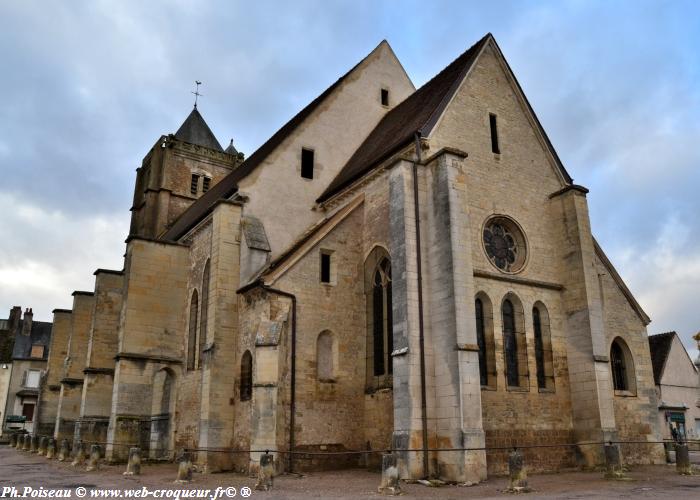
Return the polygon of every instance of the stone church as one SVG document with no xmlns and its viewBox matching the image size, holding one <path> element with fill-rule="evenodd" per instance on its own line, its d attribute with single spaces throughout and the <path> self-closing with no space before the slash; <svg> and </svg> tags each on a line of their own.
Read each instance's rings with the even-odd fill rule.
<svg viewBox="0 0 700 500">
<path fill-rule="evenodd" d="M 152 459 L 171 459 L 182 448 L 197 449 L 196 460 L 205 471 L 256 469 L 262 450 L 273 450 L 278 471 L 376 465 L 379 455 L 323 455 L 319 452 L 396 449 L 402 477 L 477 481 L 506 469 L 506 446 L 574 444 L 570 446 L 524 450 L 530 470 L 553 470 L 574 465 L 594 466 L 602 461 L 602 440 L 641 441 L 620 447 L 626 463 L 662 462 L 656 397 L 646 327 L 650 321 L 592 235 L 585 187 L 575 184 L 559 158 L 492 35 L 488 34 L 417 90 L 386 40 L 285 124 L 246 159 L 231 146 L 224 150 L 195 107 L 176 133 L 159 137 L 138 168 L 123 270 L 96 269 L 94 291 L 74 291 L 72 310 L 55 310 L 48 372 L 42 388 L 39 432 L 62 439 L 105 443 L 107 460 L 125 460 L 129 446 L 140 445 Z"/>
</svg>

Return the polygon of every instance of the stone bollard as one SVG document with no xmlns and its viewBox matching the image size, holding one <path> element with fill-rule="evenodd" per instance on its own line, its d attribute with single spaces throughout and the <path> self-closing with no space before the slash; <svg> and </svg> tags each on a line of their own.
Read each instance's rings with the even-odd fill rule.
<svg viewBox="0 0 700 500">
<path fill-rule="evenodd" d="M 689 452 L 687 444 L 683 444 L 675 443 L 676 466 L 677 474 L 686 475 L 693 475 L 693 469 L 691 463 L 690 464 Z"/>
<path fill-rule="evenodd" d="M 70 456 L 70 452 L 71 452 L 69 443 L 67 439 L 63 439 L 61 442 L 60 449 L 58 455 L 58 461 L 62 462 L 67 460 Z"/>
<path fill-rule="evenodd" d="M 26 451 L 30 451 L 31 447 L 31 435 L 25 433 L 24 437 L 22 450 Z"/>
<path fill-rule="evenodd" d="M 52 459 L 55 457 L 56 453 L 56 443 L 55 439 L 51 437 L 51 438 L 48 439 L 48 442 L 45 455 L 47 459 Z"/>
<path fill-rule="evenodd" d="M 187 483 L 192 481 L 192 464 L 190 454 L 187 452 L 183 452 L 179 460 L 178 472 L 177 476 L 176 483 Z"/>
<path fill-rule="evenodd" d="M 12 433 L 11 435 L 10 433 L 10 441 L 9 446 L 15 448 L 16 448 L 17 444 L 17 435 L 16 433 Z"/>
<path fill-rule="evenodd" d="M 82 441 L 78 441 L 74 447 L 73 460 L 71 464 L 74 467 L 82 465 L 85 463 L 85 447 Z"/>
<path fill-rule="evenodd" d="M 519 450 L 515 449 L 509 454 L 508 460 L 509 474 L 509 486 L 507 491 L 515 493 L 522 493 L 531 491 L 528 485 L 528 481 L 526 469 L 522 453 Z"/>
<path fill-rule="evenodd" d="M 99 463 L 101 456 L 101 447 L 97 444 L 92 444 L 91 447 L 87 465 L 86 472 L 94 471 L 99 469 Z"/>
<path fill-rule="evenodd" d="M 264 491 L 268 491 L 272 489 L 274 472 L 274 460 L 272 455 L 267 452 L 260 457 L 260 461 L 258 473 L 258 480 L 255 486 L 255 490 Z"/>
<path fill-rule="evenodd" d="M 34 435 L 31 435 L 30 440 L 30 450 L 29 448 L 30 453 L 37 453 L 38 449 L 38 436 Z"/>
<path fill-rule="evenodd" d="M 45 436 L 41 436 L 39 439 L 37 454 L 43 456 L 46 454 L 48 438 Z"/>
<path fill-rule="evenodd" d="M 605 474 L 605 478 L 610 479 L 619 479 L 624 478 L 624 472 L 623 472 L 619 446 L 609 443 L 604 446 L 605 463 L 606 467 Z"/>
<path fill-rule="evenodd" d="M 397 465 L 397 458 L 395 454 L 391 453 L 384 453 L 382 456 L 382 473 L 380 486 L 378 488 L 378 492 L 384 495 L 401 495 L 401 489 L 399 483 L 399 473 Z"/>
<path fill-rule="evenodd" d="M 126 476 L 136 475 L 140 475 L 141 457 L 141 449 L 138 447 L 131 447 L 129 451 L 127 470 L 122 474 Z"/>
</svg>

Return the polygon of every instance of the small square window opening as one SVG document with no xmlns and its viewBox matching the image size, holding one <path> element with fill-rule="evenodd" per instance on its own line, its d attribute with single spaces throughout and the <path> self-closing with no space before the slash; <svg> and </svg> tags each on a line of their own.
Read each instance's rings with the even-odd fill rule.
<svg viewBox="0 0 700 500">
<path fill-rule="evenodd" d="M 314 173 L 314 151 L 306 148 L 302 148 L 301 163 L 301 177 L 307 179 L 313 179 Z"/>
<path fill-rule="evenodd" d="M 384 107 L 389 105 L 389 90 L 387 89 L 382 88 L 381 91 L 381 103 Z"/>
</svg>

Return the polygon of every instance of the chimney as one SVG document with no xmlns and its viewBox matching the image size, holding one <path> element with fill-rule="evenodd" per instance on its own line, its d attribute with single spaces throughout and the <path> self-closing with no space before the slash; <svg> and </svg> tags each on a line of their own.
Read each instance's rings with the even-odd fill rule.
<svg viewBox="0 0 700 500">
<path fill-rule="evenodd" d="M 32 308 L 26 308 L 24 315 L 24 319 L 22 327 L 22 334 L 29 336 L 31 332 L 33 319 L 33 313 Z"/>
<path fill-rule="evenodd" d="M 9 330 L 11 335 L 14 335 L 18 330 L 21 317 L 22 311 L 20 306 L 13 306 L 10 312 L 9 319 Z"/>
</svg>

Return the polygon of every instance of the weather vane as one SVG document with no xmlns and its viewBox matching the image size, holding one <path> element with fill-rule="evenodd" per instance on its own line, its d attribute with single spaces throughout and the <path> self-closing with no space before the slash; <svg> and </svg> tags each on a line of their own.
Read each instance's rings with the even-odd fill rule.
<svg viewBox="0 0 700 500">
<path fill-rule="evenodd" d="M 202 83 L 201 81 L 195 81 L 196 85 L 196 89 L 194 92 L 190 92 L 195 95 L 195 99 L 194 106 L 195 110 L 197 107 L 197 101 L 198 97 L 203 95 L 198 92 L 199 85 L 203 84 Z"/>
</svg>

